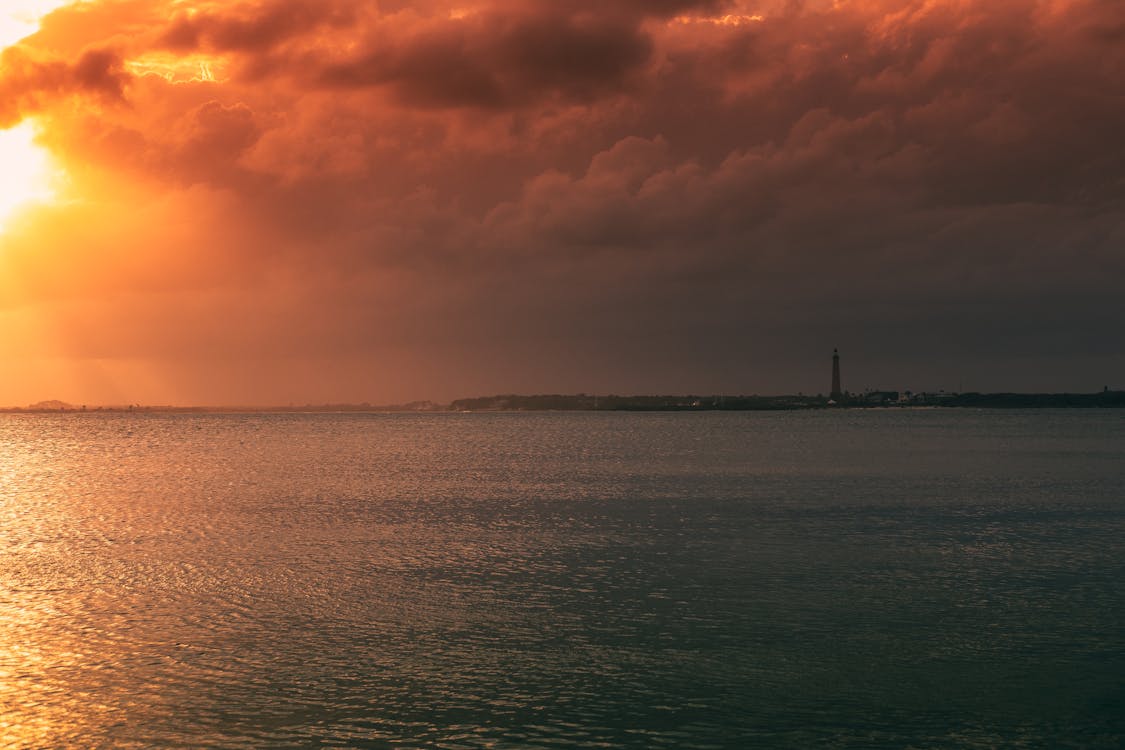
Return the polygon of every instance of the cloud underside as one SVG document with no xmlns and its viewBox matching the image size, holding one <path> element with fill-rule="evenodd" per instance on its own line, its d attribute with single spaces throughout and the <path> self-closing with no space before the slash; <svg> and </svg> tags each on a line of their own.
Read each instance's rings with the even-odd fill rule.
<svg viewBox="0 0 1125 750">
<path fill-rule="evenodd" d="M 119 381 L 143 371 L 152 397 L 183 401 L 439 398 L 502 390 L 822 391 L 823 353 L 838 345 L 863 355 L 851 372 L 877 386 L 954 387 L 968 375 L 982 388 L 1075 388 L 1125 375 L 1118 337 L 1125 315 L 1117 296 L 1125 271 L 1125 13 L 1103 0 L 862 2 L 412 2 L 284 1 L 239 3 L 95 2 L 60 9 L 32 36 L 0 57 L 0 126 L 32 117 L 68 174 L 67 201 L 25 212 L 1 240 L 0 281 L 13 346 L 28 363 L 67 359 L 91 394 L 129 392 Z"/>
</svg>

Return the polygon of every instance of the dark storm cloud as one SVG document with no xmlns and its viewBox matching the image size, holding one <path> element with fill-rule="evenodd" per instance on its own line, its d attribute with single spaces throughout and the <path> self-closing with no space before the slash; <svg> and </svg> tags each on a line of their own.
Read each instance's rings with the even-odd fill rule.
<svg viewBox="0 0 1125 750">
<path fill-rule="evenodd" d="M 213 4 L 191 16 L 172 16 L 156 0 L 131 20 L 134 36 L 106 29 L 136 71 L 166 64 L 169 50 L 214 67 L 214 81 L 124 73 L 116 62 L 92 58 L 84 74 L 45 28 L 60 77 L 6 76 L 3 84 L 48 103 L 59 91 L 88 89 L 127 102 L 76 117 L 59 108 L 57 145 L 77 160 L 137 180 L 165 202 L 149 212 L 166 226 L 180 209 L 193 219 L 177 233 L 146 232 L 126 221 L 147 251 L 128 253 L 129 236 L 105 229 L 108 261 L 95 268 L 91 252 L 72 249 L 67 273 L 17 273 L 25 296 L 80 295 L 93 278 L 140 295 L 157 282 L 171 293 L 64 317 L 73 350 L 87 356 L 205 357 L 217 346 L 232 363 L 305 353 L 346 370 L 345 381 L 359 382 L 357 361 L 381 370 L 387 400 L 467 394 L 461 383 L 485 390 L 815 390 L 824 386 L 806 365 L 838 345 L 868 361 L 873 386 L 954 387 L 932 373 L 976 373 L 978 387 L 1073 388 L 1125 376 L 1125 363 L 1113 347 L 1125 318 L 1118 291 L 1125 274 L 1125 106 L 1121 8 L 1106 2 L 613 2 L 439 2 Z M 35 269 L 39 243 L 9 253 Z M 191 309 L 190 332 L 159 324 Z M 58 240 L 67 247 L 90 247 L 90 231 Z M 177 270 L 159 275 L 148 266 L 154 256 Z M 206 264 L 181 260 L 205 251 Z"/>
<path fill-rule="evenodd" d="M 219 10 L 179 12 L 157 38 L 156 44 L 177 51 L 211 50 L 216 51 L 262 52 L 291 39 L 319 31 L 325 27 L 342 28 L 354 23 L 360 3 L 355 0 L 274 0 L 261 4 L 239 3 L 226 6 Z"/>
<path fill-rule="evenodd" d="M 73 61 L 37 58 L 24 48 L 11 47 L 0 52 L 0 126 L 7 125 L 50 106 L 60 99 L 75 95 L 89 95 L 102 100 L 122 102 L 129 77 L 122 71 L 122 61 L 118 52 L 102 49 L 83 50 Z"/>
<path fill-rule="evenodd" d="M 548 6 L 545 10 L 510 14 L 492 11 L 459 18 L 428 21 L 415 28 L 385 32 L 368 42 L 369 50 L 346 60 L 328 65 L 320 76 L 325 85 L 347 87 L 390 86 L 404 103 L 421 106 L 444 107 L 474 106 L 495 109 L 521 105 L 553 94 L 583 102 L 620 89 L 651 56 L 652 42 L 631 18 L 568 15 Z"/>
</svg>

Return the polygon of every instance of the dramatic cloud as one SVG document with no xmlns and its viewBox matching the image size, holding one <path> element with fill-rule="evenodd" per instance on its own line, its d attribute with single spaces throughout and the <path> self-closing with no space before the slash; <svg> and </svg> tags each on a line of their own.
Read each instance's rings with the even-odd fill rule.
<svg viewBox="0 0 1125 750">
<path fill-rule="evenodd" d="M 445 2 L 88 0 L 50 13 L 40 31 L 0 56 L 0 127 L 33 117 L 64 175 L 56 204 L 25 209 L 0 235 L 0 331 L 13 351 L 0 402 L 45 398 L 189 402 L 390 401 L 508 391 L 822 392 L 831 347 L 845 352 L 847 387 L 1069 389 L 1125 387 L 1119 288 L 1125 277 L 1124 13 L 1117 3 L 1094 0 L 763 1 Z"/>
<path fill-rule="evenodd" d="M 127 77 L 123 74 L 120 57 L 108 50 L 83 50 L 74 61 L 51 60 L 45 61 L 37 59 L 20 48 L 13 47 L 0 51 L 0 125 L 11 126 L 26 116 L 34 114 L 65 96 L 85 94 L 105 100 L 122 100 Z"/>
</svg>

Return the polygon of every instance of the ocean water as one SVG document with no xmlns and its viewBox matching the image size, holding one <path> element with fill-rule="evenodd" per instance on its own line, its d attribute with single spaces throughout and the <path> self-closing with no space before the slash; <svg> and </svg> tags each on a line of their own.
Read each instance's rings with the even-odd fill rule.
<svg viewBox="0 0 1125 750">
<path fill-rule="evenodd" d="M 1125 746 L 1125 413 L 1110 411 L 868 411 L 794 413 L 318 415 L 0 415 L 0 748 L 251 748 L 355 747 L 522 748 L 1118 748 Z"/>
</svg>

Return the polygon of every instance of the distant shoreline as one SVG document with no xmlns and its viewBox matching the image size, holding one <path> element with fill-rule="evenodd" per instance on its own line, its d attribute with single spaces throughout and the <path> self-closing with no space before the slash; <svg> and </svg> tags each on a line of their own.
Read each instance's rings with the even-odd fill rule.
<svg viewBox="0 0 1125 750">
<path fill-rule="evenodd" d="M 64 414 L 172 413 L 195 414 L 250 413 L 271 414 L 346 413 L 580 412 L 693 412 L 716 411 L 769 411 L 946 408 L 1016 409 L 1063 408 L 1079 409 L 1100 408 L 1125 408 L 1125 391 L 1104 390 L 1096 393 L 924 393 L 874 392 L 842 395 L 836 401 L 820 395 L 744 396 L 678 396 L 522 395 L 509 394 L 456 400 L 446 405 L 426 401 L 397 405 L 347 404 L 308 404 L 300 406 L 172 406 L 163 405 L 77 406 L 57 401 L 42 402 L 25 407 L 0 407 L 1 414 Z"/>
</svg>

